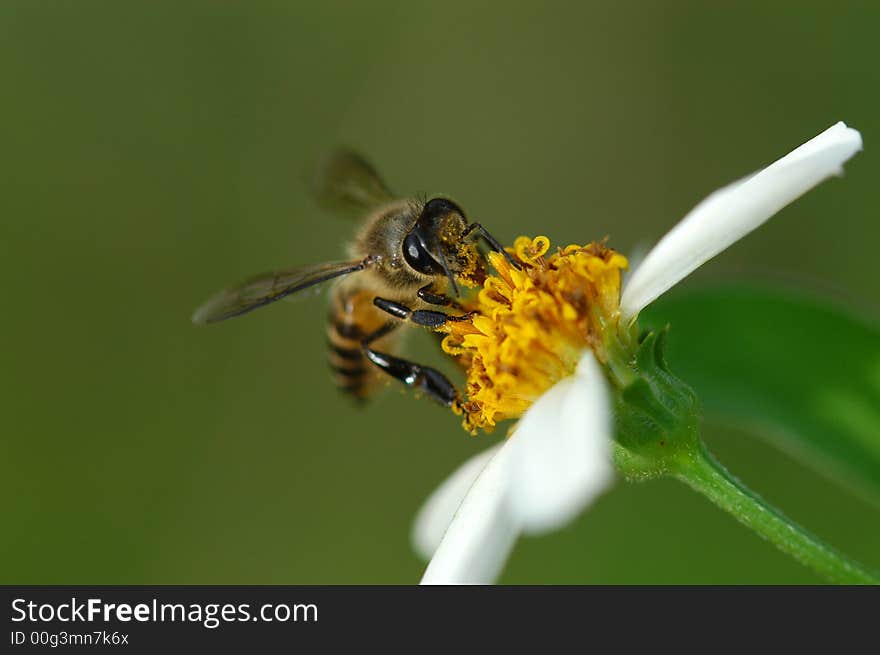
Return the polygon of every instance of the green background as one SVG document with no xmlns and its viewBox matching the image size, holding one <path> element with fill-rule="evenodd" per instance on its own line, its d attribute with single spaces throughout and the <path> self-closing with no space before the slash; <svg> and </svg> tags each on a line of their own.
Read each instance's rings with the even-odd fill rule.
<svg viewBox="0 0 880 655">
<path fill-rule="evenodd" d="M 210 329 L 191 326 L 189 314 L 208 294 L 255 271 L 337 259 L 353 226 L 315 209 L 302 182 L 311 161 L 327 146 L 345 142 L 367 152 L 399 192 L 447 192 L 506 242 L 519 234 L 545 233 L 560 244 L 602 238 L 624 252 L 650 244 L 709 191 L 757 169 L 841 119 L 862 131 L 867 150 L 852 161 L 843 180 L 832 180 L 779 214 L 771 223 L 700 270 L 682 289 L 743 277 L 806 289 L 877 317 L 877 180 L 880 173 L 880 73 L 876 41 L 880 12 L 876 4 L 710 3 L 256 2 L 5 2 L 0 5 L 0 249 L 4 308 L 0 322 L 0 583 L 412 583 L 424 568 L 409 547 L 410 522 L 423 499 L 454 467 L 493 439 L 468 437 L 445 411 L 392 388 L 362 411 L 348 403 L 330 384 L 324 355 L 323 299 L 280 305 Z M 819 580 L 676 482 L 621 483 L 571 526 L 553 536 L 520 541 L 502 581 L 516 583 L 808 583 Z M 855 496 L 744 433 L 707 426 L 707 440 L 730 469 L 800 522 L 869 565 L 880 566 L 879 506 Z M 411 346 L 419 358 L 437 361 L 429 340 L 415 334 Z"/>
</svg>

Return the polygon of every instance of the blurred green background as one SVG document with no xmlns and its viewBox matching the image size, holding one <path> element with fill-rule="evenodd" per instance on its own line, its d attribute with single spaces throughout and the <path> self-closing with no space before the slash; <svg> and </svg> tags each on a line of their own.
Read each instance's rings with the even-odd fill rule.
<svg viewBox="0 0 880 655">
<path fill-rule="evenodd" d="M 454 467 L 493 438 L 469 438 L 447 412 L 392 388 L 363 411 L 349 404 L 330 384 L 324 356 L 324 300 L 280 305 L 210 329 L 191 326 L 189 314 L 209 294 L 256 271 L 338 258 L 353 226 L 315 209 L 302 181 L 311 161 L 326 147 L 345 142 L 370 154 L 397 191 L 449 193 L 503 240 L 540 231 L 563 243 L 604 237 L 623 252 L 652 242 L 707 193 L 772 161 L 840 119 L 861 130 L 867 149 L 848 166 L 846 177 L 823 185 L 696 274 L 690 284 L 740 277 L 768 280 L 830 296 L 876 318 L 880 279 L 876 272 L 877 183 L 880 167 L 879 5 L 868 3 L 761 3 L 706 7 L 708 3 L 258 2 L 5 2 L 0 5 L 0 145 L 0 248 L 4 285 L 0 442 L 0 581 L 7 583 L 413 583 L 424 569 L 408 545 L 411 521 L 422 500 Z M 619 485 L 576 523 L 554 536 L 521 541 L 502 580 L 511 583 L 807 583 L 819 580 L 676 482 Z M 746 434 L 707 425 L 707 439 L 722 461 L 754 488 L 825 539 L 875 567 L 880 565 L 879 509 Z M 414 335 L 411 352 L 436 363 L 429 339 Z"/>
</svg>

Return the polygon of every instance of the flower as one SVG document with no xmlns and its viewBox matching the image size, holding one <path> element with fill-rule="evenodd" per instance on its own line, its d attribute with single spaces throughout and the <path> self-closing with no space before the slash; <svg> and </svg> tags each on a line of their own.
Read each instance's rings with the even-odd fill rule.
<svg viewBox="0 0 880 655">
<path fill-rule="evenodd" d="M 754 175 L 719 190 L 702 201 L 651 250 L 621 288 L 621 271 L 627 267 L 626 258 L 600 243 L 563 248 L 547 257 L 550 241 L 545 237 L 518 239 L 509 251 L 522 265 L 520 270 L 510 266 L 501 255 L 489 255 L 497 274 L 487 278 L 475 301 L 473 320 L 451 323 L 444 341 L 444 350 L 468 366 L 467 399 L 459 408 L 468 431 L 491 430 L 498 421 L 522 416 L 509 438 L 467 461 L 430 496 L 414 521 L 413 540 L 416 550 L 429 561 L 422 583 L 490 583 L 496 579 L 519 535 L 547 533 L 568 523 L 612 483 L 614 470 L 611 458 L 613 434 L 611 392 L 607 379 L 619 380 L 620 352 L 630 352 L 640 311 L 700 266 L 773 216 L 777 211 L 829 177 L 842 174 L 842 165 L 862 148 L 861 134 L 840 122 Z"/>
<path fill-rule="evenodd" d="M 474 434 L 478 428 L 491 430 L 498 421 L 519 417 L 545 392 L 557 382 L 573 374 L 585 348 L 589 349 L 602 361 L 606 360 L 604 337 L 617 321 L 620 293 L 621 271 L 628 267 L 626 258 L 602 244 L 572 245 L 546 257 L 551 244 L 547 237 L 540 236 L 534 239 L 523 237 L 517 239 L 511 252 L 521 267 L 517 269 L 500 253 L 489 253 L 489 259 L 497 274 L 487 278 L 474 303 L 467 306 L 475 316 L 469 321 L 458 321 L 446 324 L 447 335 L 442 344 L 445 352 L 462 360 L 468 372 L 467 387 L 468 401 L 461 405 L 465 428 Z"/>
</svg>

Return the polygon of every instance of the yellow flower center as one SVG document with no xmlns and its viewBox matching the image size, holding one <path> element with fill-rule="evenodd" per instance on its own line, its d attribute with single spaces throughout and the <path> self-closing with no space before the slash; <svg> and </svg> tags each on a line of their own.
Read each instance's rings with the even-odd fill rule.
<svg viewBox="0 0 880 655">
<path fill-rule="evenodd" d="M 557 381 L 572 374 L 585 348 L 590 348 L 600 362 L 606 361 L 605 342 L 610 329 L 616 331 L 619 315 L 621 270 L 627 269 L 627 258 L 599 243 L 571 245 L 546 257 L 551 243 L 547 237 L 519 237 L 508 251 L 522 266 L 518 271 L 499 253 L 489 253 L 489 259 L 497 274 L 488 276 L 476 297 L 466 308 L 475 313 L 469 321 L 450 322 L 443 329 L 448 333 L 442 344 L 444 351 L 460 360 L 467 370 L 466 399 L 456 409 L 462 413 L 464 427 L 474 435 L 478 429 L 492 430 L 497 422 L 521 416 L 526 409 Z"/>
</svg>

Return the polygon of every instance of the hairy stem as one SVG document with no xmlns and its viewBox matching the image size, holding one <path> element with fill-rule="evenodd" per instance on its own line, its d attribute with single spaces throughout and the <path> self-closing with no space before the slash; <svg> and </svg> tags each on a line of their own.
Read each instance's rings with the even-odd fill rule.
<svg viewBox="0 0 880 655">
<path fill-rule="evenodd" d="M 840 584 L 880 584 L 880 576 L 870 572 L 793 522 L 745 486 L 725 469 L 703 446 L 679 460 L 670 472 L 674 476 L 705 496 L 719 507 L 775 545 L 781 550 L 829 580 Z"/>
</svg>

